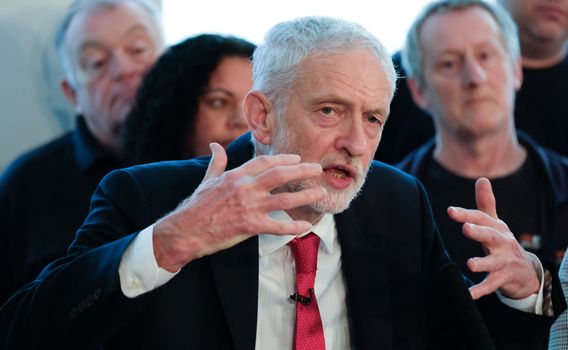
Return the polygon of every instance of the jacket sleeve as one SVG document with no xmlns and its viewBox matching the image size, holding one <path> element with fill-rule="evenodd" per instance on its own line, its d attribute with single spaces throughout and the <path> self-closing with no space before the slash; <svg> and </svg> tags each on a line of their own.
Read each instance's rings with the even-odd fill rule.
<svg viewBox="0 0 568 350">
<path fill-rule="evenodd" d="M 418 180 L 416 180 L 421 194 L 423 240 L 422 244 L 424 273 L 426 277 L 425 283 L 426 297 L 426 322 L 428 329 L 428 349 L 473 349 L 486 350 L 495 348 L 489 333 L 477 308 L 469 293 L 467 284 L 457 265 L 451 261 L 447 253 L 433 219 L 429 202 L 425 190 Z"/>
<path fill-rule="evenodd" d="M 134 315 L 148 297 L 144 296 L 134 299 L 126 299 L 120 290 L 118 268 L 123 252 L 137 233 L 132 222 L 132 213 L 144 213 L 145 197 L 134 177 L 128 171 L 118 170 L 105 177 L 94 194 L 91 205 L 91 211 L 70 247 L 67 256 L 51 263 L 44 269 L 37 279 L 18 291 L 0 308 L 0 347 L 5 349 L 28 348 L 82 348 L 83 345 L 101 343 Z M 102 328 L 96 324 L 113 319 L 113 324 Z"/>
</svg>

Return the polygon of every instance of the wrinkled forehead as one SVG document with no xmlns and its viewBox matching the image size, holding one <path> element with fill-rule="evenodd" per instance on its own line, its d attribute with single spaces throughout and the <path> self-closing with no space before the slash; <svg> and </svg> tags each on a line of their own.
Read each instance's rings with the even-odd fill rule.
<svg viewBox="0 0 568 350">
<path fill-rule="evenodd" d="M 486 10 L 478 6 L 472 6 L 463 8 L 441 11 L 432 14 L 426 19 L 421 27 L 419 35 L 420 48 L 425 58 L 431 55 L 435 56 L 443 53 L 447 51 L 459 51 L 468 46 L 498 45 L 505 48 L 499 27 L 494 17 Z"/>
<path fill-rule="evenodd" d="M 152 16 L 144 9 L 133 3 L 125 1 L 123 4 L 112 5 L 86 9 L 76 14 L 72 19 L 66 32 L 65 39 L 65 45 L 67 49 L 76 49 L 81 47 L 87 43 L 95 43 L 101 45 L 111 45 L 116 41 L 131 33 L 143 33 L 149 36 L 153 42 L 159 43 L 159 30 Z"/>
<path fill-rule="evenodd" d="M 383 65 L 372 50 L 361 48 L 337 53 L 322 52 L 312 55 L 301 63 L 298 68 L 298 77 L 291 90 L 291 97 L 295 97 L 308 102 L 315 101 L 334 101 L 366 110 L 381 110 L 381 113 L 387 113 L 393 94 L 390 81 Z"/>
</svg>

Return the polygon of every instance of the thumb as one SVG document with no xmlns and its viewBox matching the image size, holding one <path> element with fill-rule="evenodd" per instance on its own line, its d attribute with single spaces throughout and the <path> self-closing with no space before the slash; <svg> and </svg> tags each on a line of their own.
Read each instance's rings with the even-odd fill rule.
<svg viewBox="0 0 568 350">
<path fill-rule="evenodd" d="M 211 143 L 210 148 L 212 152 L 212 157 L 210 161 L 203 181 L 205 181 L 211 178 L 220 176 L 225 170 L 227 163 L 227 156 L 223 147 L 217 143 Z"/>
<path fill-rule="evenodd" d="M 478 209 L 484 212 L 494 218 L 498 218 L 496 210 L 496 201 L 491 185 L 490 181 L 486 178 L 481 177 L 477 180 L 475 185 L 476 197 L 476 204 Z"/>
</svg>

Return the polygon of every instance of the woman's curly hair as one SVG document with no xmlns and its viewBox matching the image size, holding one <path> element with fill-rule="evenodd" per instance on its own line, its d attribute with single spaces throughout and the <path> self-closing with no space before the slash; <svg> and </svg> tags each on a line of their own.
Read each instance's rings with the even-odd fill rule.
<svg viewBox="0 0 568 350">
<path fill-rule="evenodd" d="M 233 56 L 251 59 L 255 45 L 243 39 L 210 34 L 204 34 L 189 38 L 169 48 L 159 59 L 145 77 L 137 93 L 135 103 L 125 122 L 122 135 L 123 149 L 122 156 L 125 164 L 129 165 L 176 159 L 191 158 L 195 154 L 187 154 L 186 146 L 188 135 L 193 135 L 197 110 L 200 96 L 208 86 L 211 76 L 223 58 Z"/>
</svg>

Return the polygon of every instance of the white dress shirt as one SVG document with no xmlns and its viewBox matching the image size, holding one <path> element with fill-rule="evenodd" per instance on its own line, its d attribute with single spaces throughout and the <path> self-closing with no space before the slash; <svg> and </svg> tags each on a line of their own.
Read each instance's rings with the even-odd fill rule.
<svg viewBox="0 0 568 350">
<path fill-rule="evenodd" d="M 295 292 L 295 270 L 294 261 L 288 244 L 295 236 L 291 235 L 281 236 L 262 233 L 259 237 L 259 277 L 256 349 L 292 349 L 295 314 L 295 305 L 288 297 Z M 350 349 L 350 338 L 345 293 L 345 285 L 341 269 L 341 251 L 337 236 L 333 215 L 327 213 L 311 230 L 321 238 L 318 254 L 318 266 L 315 283 L 315 293 L 320 311 L 324 333 L 326 349 Z M 153 252 L 153 224 L 142 231 L 138 235 L 124 252 L 119 268 L 120 286 L 125 296 L 133 298 L 159 287 L 166 283 L 177 274 L 159 268 Z M 542 267 L 540 273 L 541 287 L 538 293 L 521 300 L 511 300 L 497 293 L 501 301 L 513 308 L 531 313 L 542 314 L 543 287 Z M 291 219 L 283 210 L 270 213 L 271 218 L 285 221 Z"/>
<path fill-rule="evenodd" d="M 256 349 L 293 349 L 295 313 L 296 304 L 288 297 L 295 293 L 295 265 L 291 250 L 287 244 L 296 237 L 291 235 L 282 236 L 266 234 L 259 236 L 259 284 L 258 317 L 256 339 Z M 333 215 L 327 214 L 311 229 L 320 239 L 315 286 L 315 293 L 323 326 L 326 349 L 349 349 L 349 329 L 345 297 L 345 286 L 341 269 L 341 251 L 337 237 Z M 286 221 L 292 220 L 284 211 L 270 212 L 270 217 L 277 220 Z"/>
</svg>

